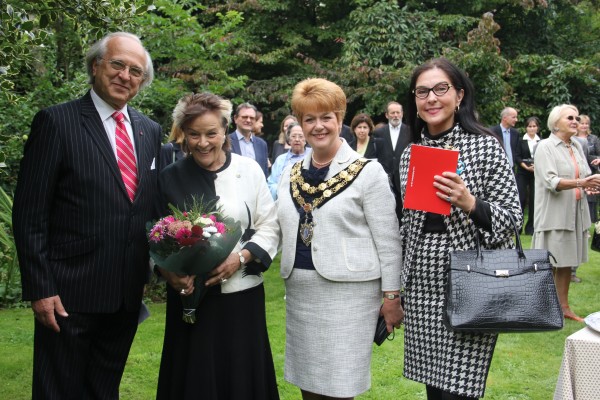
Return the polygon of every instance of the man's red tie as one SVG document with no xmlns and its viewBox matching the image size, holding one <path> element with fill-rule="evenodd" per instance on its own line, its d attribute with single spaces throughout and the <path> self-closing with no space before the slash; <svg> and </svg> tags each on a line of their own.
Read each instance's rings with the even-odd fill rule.
<svg viewBox="0 0 600 400">
<path fill-rule="evenodd" d="M 116 138 L 117 160 L 119 168 L 121 172 L 122 178 L 128 193 L 130 200 L 133 202 L 138 185 L 137 170 L 133 147 L 125 126 L 123 113 L 116 111 L 111 115 L 116 121 Z"/>
</svg>

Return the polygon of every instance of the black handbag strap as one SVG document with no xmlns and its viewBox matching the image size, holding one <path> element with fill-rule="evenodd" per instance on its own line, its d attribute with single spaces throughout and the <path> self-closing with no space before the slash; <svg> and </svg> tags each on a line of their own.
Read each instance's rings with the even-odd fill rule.
<svg viewBox="0 0 600 400">
<path fill-rule="evenodd" d="M 515 235 L 516 249 L 520 258 L 522 259 L 526 258 L 523 249 L 519 233 L 517 229 L 516 223 L 511 213 L 506 213 L 513 227 L 514 235 Z M 480 241 L 480 234 L 478 229 L 474 228 L 475 230 L 475 234 L 477 254 L 477 258 L 482 258 L 481 246 Z"/>
</svg>

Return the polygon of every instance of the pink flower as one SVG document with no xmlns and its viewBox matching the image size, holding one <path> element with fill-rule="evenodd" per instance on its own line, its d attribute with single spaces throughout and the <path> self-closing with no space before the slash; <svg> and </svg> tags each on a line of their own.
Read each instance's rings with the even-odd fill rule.
<svg viewBox="0 0 600 400">
<path fill-rule="evenodd" d="M 163 227 L 158 224 L 151 229 L 149 236 L 149 240 L 156 243 L 160 242 L 164 237 L 163 232 Z"/>
<path fill-rule="evenodd" d="M 225 233 L 226 229 L 226 225 L 221 222 L 215 222 L 215 227 L 217 228 L 217 232 L 221 234 Z"/>
<path fill-rule="evenodd" d="M 175 220 L 174 216 L 168 216 L 160 220 L 160 222 L 164 225 L 167 225 L 175 221 Z"/>
</svg>

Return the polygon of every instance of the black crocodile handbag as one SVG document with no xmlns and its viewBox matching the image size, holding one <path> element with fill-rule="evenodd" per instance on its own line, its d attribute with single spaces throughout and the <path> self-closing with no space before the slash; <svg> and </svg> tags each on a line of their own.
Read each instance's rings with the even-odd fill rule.
<svg viewBox="0 0 600 400">
<path fill-rule="evenodd" d="M 514 220 L 512 220 L 515 235 L 516 249 L 481 250 L 478 232 L 476 250 L 451 251 L 447 275 L 443 320 L 448 329 L 455 331 L 486 332 L 492 333 L 513 332 L 527 332 L 557 330 L 563 328 L 563 315 L 558 299 L 549 257 L 553 256 L 547 250 L 539 249 L 523 250 Z"/>
</svg>

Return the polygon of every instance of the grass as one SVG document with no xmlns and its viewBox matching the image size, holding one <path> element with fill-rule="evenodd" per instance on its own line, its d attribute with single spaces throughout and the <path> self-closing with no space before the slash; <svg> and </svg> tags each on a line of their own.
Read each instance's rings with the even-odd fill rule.
<svg viewBox="0 0 600 400">
<path fill-rule="evenodd" d="M 567 319 L 564 329 L 554 332 L 500 335 L 489 374 L 485 399 L 506 400 L 543 400 L 552 398 L 561 362 L 565 338 L 584 326 Z M 0 381 L 2 385 L 2 398 L 17 400 L 30 399 L 33 331 L 33 317 L 30 309 L 0 310 Z M 121 398 L 136 400 L 154 399 L 162 345 L 165 304 L 150 304 L 152 316 L 140 326 L 129 357 L 121 386 Z M 358 397 L 357 400 L 426 399 L 423 385 L 407 380 L 402 376 L 403 352 L 402 332 L 397 330 L 395 340 L 386 342 L 380 347 L 374 346 L 372 366 L 372 387 L 368 392 Z M 285 344 L 285 314 L 284 287 L 276 264 L 265 275 L 267 318 L 281 400 L 293 400 L 300 399 L 299 389 L 283 381 L 284 348 Z M 591 251 L 589 262 L 581 267 L 577 273 L 584 282 L 571 285 L 570 297 L 572 307 L 579 315 L 586 315 L 598 311 L 600 303 L 600 267 L 600 253 Z M 523 236 L 524 247 L 529 248 L 530 236 Z"/>
</svg>

